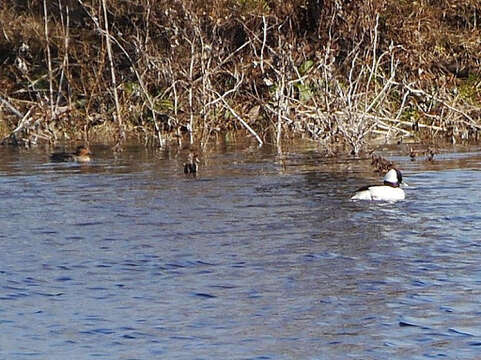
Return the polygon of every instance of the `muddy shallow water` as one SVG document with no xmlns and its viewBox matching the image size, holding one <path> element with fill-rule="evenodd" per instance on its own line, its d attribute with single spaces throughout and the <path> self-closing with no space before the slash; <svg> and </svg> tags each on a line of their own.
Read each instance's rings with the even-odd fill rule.
<svg viewBox="0 0 481 360">
<path fill-rule="evenodd" d="M 200 176 L 187 178 L 182 172 L 183 154 L 147 151 L 140 147 L 132 147 L 115 157 L 107 147 L 93 146 L 97 161 L 87 165 L 52 164 L 43 151 L 0 150 L 0 359 L 379 359 L 476 358 L 481 352 L 481 207 L 481 152 L 452 152 L 440 154 L 433 163 L 420 159 L 414 162 L 395 151 L 383 154 L 399 163 L 408 184 L 406 201 L 394 203 L 353 202 L 348 198 L 358 186 L 378 180 L 366 161 L 324 160 L 307 150 L 292 151 L 280 157 L 268 150 L 226 148 L 202 157 Z"/>
</svg>

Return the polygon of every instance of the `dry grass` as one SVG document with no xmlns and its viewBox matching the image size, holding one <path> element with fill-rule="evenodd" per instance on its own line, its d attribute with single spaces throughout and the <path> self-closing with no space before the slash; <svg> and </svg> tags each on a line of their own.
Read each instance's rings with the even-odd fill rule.
<svg viewBox="0 0 481 360">
<path fill-rule="evenodd" d="M 451 141 L 477 141 L 481 127 L 480 21 L 481 3 L 476 0 L 376 0 L 353 2 L 325 1 L 322 7 L 314 0 L 237 0 L 177 1 L 171 0 L 127 2 L 107 1 L 107 19 L 98 1 L 48 1 L 46 15 L 41 0 L 21 2 L 5 1 L 0 6 L 0 70 L 7 75 L 0 80 L 0 95 L 18 114 L 3 104 L 3 123 L 14 133 L 15 143 L 32 143 L 70 138 L 103 138 L 121 143 L 127 136 L 134 136 L 148 144 L 166 145 L 169 141 L 206 144 L 225 131 L 244 131 L 261 143 L 303 136 L 318 142 L 330 154 L 345 150 L 359 155 L 375 138 L 390 142 L 405 139 L 447 139 Z M 108 41 L 112 48 L 112 63 L 109 58 Z M 48 38 L 45 33 L 45 14 L 47 19 Z M 50 72 L 47 51 L 51 53 Z"/>
</svg>

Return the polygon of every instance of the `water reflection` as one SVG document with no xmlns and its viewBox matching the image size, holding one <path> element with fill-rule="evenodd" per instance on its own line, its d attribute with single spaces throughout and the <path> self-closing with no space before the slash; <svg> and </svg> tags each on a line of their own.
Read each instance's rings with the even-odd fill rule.
<svg viewBox="0 0 481 360">
<path fill-rule="evenodd" d="M 326 160 L 311 152 L 292 152 L 279 156 L 272 152 L 238 151 L 231 149 L 204 156 L 198 178 L 186 177 L 182 174 L 183 153 L 147 151 L 135 146 L 116 156 L 106 147 L 92 147 L 97 159 L 93 164 L 50 164 L 46 153 L 4 148 L 0 154 L 0 217 L 2 252 L 0 256 L 0 353 L 9 359 L 119 358 L 219 359 L 364 358 L 475 358 L 481 343 L 481 328 L 478 321 L 481 272 L 478 267 L 481 250 L 477 240 L 480 234 L 479 185 L 480 153 L 445 153 L 436 162 L 412 161 L 396 153 L 389 154 L 405 169 L 407 201 L 394 203 L 350 202 L 351 191 L 366 182 L 377 181 L 379 176 L 366 169 L 367 161 Z"/>
</svg>

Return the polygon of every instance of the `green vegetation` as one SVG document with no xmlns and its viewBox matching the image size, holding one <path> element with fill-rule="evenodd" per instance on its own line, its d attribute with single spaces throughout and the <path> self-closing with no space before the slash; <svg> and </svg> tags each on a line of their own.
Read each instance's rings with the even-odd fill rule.
<svg viewBox="0 0 481 360">
<path fill-rule="evenodd" d="M 478 0 L 379 0 L 342 2 L 335 0 L 186 0 L 132 1 L 110 0 L 35 0 L 21 1 L 5 0 L 0 5 L 0 117 L 5 143 L 23 144 L 70 139 L 113 141 L 121 145 L 125 139 L 135 137 L 163 147 L 171 141 L 206 144 L 221 133 L 232 131 L 251 134 L 260 144 L 269 141 L 280 143 L 284 137 L 305 137 L 317 142 L 329 153 L 348 152 L 359 155 L 373 140 L 398 141 L 403 138 L 457 141 L 453 137 L 463 133 L 462 140 L 478 139 L 481 128 L 480 18 L 481 4 Z"/>
</svg>

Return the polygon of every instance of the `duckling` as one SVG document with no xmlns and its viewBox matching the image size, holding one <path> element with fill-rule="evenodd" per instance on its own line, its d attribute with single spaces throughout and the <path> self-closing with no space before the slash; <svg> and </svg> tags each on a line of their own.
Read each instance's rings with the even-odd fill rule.
<svg viewBox="0 0 481 360">
<path fill-rule="evenodd" d="M 81 163 L 89 162 L 92 160 L 90 155 L 93 155 L 88 148 L 82 145 L 79 145 L 74 153 L 62 152 L 54 153 L 50 155 L 50 160 L 54 162 L 64 162 L 73 161 Z"/>
<path fill-rule="evenodd" d="M 197 154 L 190 152 L 188 156 L 187 161 L 184 165 L 184 173 L 187 174 L 196 174 L 198 170 L 198 163 L 200 163 L 200 161 Z"/>
</svg>

